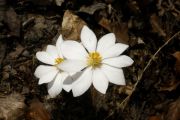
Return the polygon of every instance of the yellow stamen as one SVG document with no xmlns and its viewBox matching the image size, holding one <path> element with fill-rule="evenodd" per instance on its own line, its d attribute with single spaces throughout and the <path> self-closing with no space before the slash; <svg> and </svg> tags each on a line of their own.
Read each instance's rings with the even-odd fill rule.
<svg viewBox="0 0 180 120">
<path fill-rule="evenodd" d="M 93 53 L 89 53 L 89 55 L 87 61 L 88 66 L 92 66 L 93 68 L 100 67 L 101 66 L 102 58 L 98 52 L 91 52 Z"/>
<path fill-rule="evenodd" d="M 62 58 L 56 58 L 55 61 L 56 64 L 59 64 L 65 60 Z"/>
</svg>

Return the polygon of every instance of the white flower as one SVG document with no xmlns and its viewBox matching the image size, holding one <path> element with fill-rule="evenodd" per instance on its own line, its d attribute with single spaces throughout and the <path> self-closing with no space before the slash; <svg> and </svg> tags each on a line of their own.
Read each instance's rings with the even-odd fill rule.
<svg viewBox="0 0 180 120">
<path fill-rule="evenodd" d="M 70 78 L 67 72 L 63 72 L 57 65 L 61 64 L 64 60 L 64 58 L 61 51 L 61 45 L 63 42 L 62 36 L 60 35 L 56 43 L 56 46 L 50 45 L 48 45 L 46 51 L 37 52 L 36 55 L 37 59 L 42 62 L 49 65 L 39 65 L 36 69 L 34 75 L 38 78 L 40 78 L 38 84 L 48 83 L 48 92 L 51 97 L 54 97 L 58 95 L 62 90 L 62 88 L 68 92 L 71 90 L 71 85 L 65 84 L 63 84 L 64 80 L 68 81 L 72 81 L 71 76 Z"/>
<path fill-rule="evenodd" d="M 62 63 L 63 64 L 57 65 L 63 70 L 69 72 L 77 72 L 82 70 L 83 72 L 76 80 L 73 84 L 72 87 L 73 96 L 79 96 L 81 95 L 88 90 L 92 83 L 95 88 L 100 92 L 104 94 L 105 94 L 108 87 L 109 82 L 119 85 L 125 85 L 125 80 L 123 72 L 124 71 L 120 68 L 130 66 L 133 62 L 133 60 L 129 57 L 125 55 L 119 55 L 122 53 L 128 48 L 128 45 L 120 43 L 115 43 L 116 39 L 114 34 L 110 33 L 105 35 L 97 42 L 97 39 L 94 33 L 86 26 L 84 26 L 81 32 L 81 40 L 82 44 L 75 41 L 65 41 L 62 45 L 61 47 L 63 52 L 64 57 L 68 59 Z"/>
</svg>

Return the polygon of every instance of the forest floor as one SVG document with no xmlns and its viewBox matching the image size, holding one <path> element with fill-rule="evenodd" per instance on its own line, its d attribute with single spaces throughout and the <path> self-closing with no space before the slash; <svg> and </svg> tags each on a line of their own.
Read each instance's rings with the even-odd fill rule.
<svg viewBox="0 0 180 120">
<path fill-rule="evenodd" d="M 0 120 L 179 120 L 180 118 L 180 37 L 180 1 L 176 0 L 126 0 L 122 1 L 118 0 L 31 0 L 0 0 L 0 90 Z M 126 86 L 110 85 L 105 95 L 96 92 L 93 87 L 80 97 L 73 97 L 71 93 L 67 93 L 63 91 L 57 97 L 52 99 L 48 97 L 47 88 L 46 84 L 38 85 L 38 80 L 34 75 L 35 68 L 41 63 L 37 60 L 35 55 L 37 51 L 44 50 L 47 44 L 54 44 L 61 33 L 64 39 L 73 39 L 78 41 L 81 29 L 83 25 L 87 25 L 94 31 L 98 38 L 106 34 L 111 32 L 115 33 L 118 42 L 124 43 L 130 46 L 124 53 L 131 57 L 134 61 L 133 65 L 127 68 L 123 68 L 127 84 Z"/>
</svg>

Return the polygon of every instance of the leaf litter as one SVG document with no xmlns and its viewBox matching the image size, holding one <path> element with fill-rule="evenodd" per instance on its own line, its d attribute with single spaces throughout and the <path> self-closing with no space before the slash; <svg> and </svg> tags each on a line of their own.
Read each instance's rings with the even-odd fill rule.
<svg viewBox="0 0 180 120">
<path fill-rule="evenodd" d="M 70 120 L 85 120 L 96 119 L 115 120 L 119 119 L 128 120 L 142 120 L 146 119 L 153 120 L 179 120 L 179 61 L 179 48 L 180 44 L 179 39 L 179 8 L 177 7 L 179 4 L 177 0 L 157 1 L 153 0 L 140 2 L 131 0 L 125 2 L 116 0 L 94 0 L 93 2 L 57 0 L 53 2 L 48 0 L 44 2 L 40 1 L 29 0 L 30 2 L 21 0 L 10 3 L 2 4 L 3 6 L 11 6 L 9 17 L 7 22 L 3 17 L 0 22 L 0 42 L 1 68 L 0 95 L 3 96 L 0 100 L 9 104 L 14 104 L 20 102 L 23 114 L 13 114 L 13 116 L 0 111 L 3 118 L 18 119 L 19 115 L 24 119 L 46 120 L 51 119 L 55 120 L 59 119 Z M 133 66 L 124 69 L 127 86 L 118 86 L 110 85 L 106 95 L 102 95 L 96 92 L 92 88 L 84 95 L 78 98 L 73 98 L 71 95 L 64 92 L 55 99 L 47 99 L 46 85 L 38 86 L 38 81 L 33 74 L 38 62 L 35 57 L 36 52 L 43 49 L 48 44 L 53 44 L 58 35 L 62 34 L 64 38 L 78 40 L 82 26 L 86 24 L 95 31 L 98 37 L 110 32 L 114 32 L 119 42 L 128 43 L 130 46 L 126 52 L 135 62 Z M 19 95 L 18 100 L 10 97 L 16 91 Z M 0 13 L 8 13 L 8 9 L 0 9 Z M 19 106 L 15 108 L 11 105 L 9 109 L 15 111 Z M 52 109 L 50 110 L 45 106 L 48 104 Z M 0 108 L 3 109 L 3 104 L 0 104 Z M 21 28 L 21 23 L 23 23 Z"/>
</svg>

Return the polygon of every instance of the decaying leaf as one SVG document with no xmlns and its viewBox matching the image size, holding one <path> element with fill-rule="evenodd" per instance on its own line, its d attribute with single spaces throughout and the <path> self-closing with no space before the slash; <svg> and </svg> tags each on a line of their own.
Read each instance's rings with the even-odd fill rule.
<svg viewBox="0 0 180 120">
<path fill-rule="evenodd" d="M 150 21 L 152 28 L 153 32 L 156 32 L 161 36 L 165 37 L 166 35 L 166 34 L 163 30 L 160 25 L 159 20 L 157 15 L 153 14 L 152 16 L 151 14 Z"/>
<path fill-rule="evenodd" d="M 119 42 L 128 44 L 129 37 L 128 34 L 128 25 L 126 23 L 110 22 L 111 21 L 105 18 L 102 18 L 99 22 L 99 24 L 110 32 L 114 33 L 115 34 L 117 39 Z"/>
<path fill-rule="evenodd" d="M 63 17 L 62 28 L 62 33 L 65 39 L 67 39 L 80 40 L 80 33 L 83 26 L 87 24 L 86 23 L 76 15 L 71 12 L 72 11 L 66 10 Z"/>
<path fill-rule="evenodd" d="M 178 51 L 173 54 L 173 55 L 176 59 L 175 68 L 174 66 L 176 73 L 176 75 L 172 74 L 174 75 L 169 75 L 168 79 L 163 82 L 158 83 L 157 82 L 155 86 L 158 88 L 158 91 L 169 91 L 170 92 L 177 89 L 180 84 L 179 78 L 180 70 L 180 52 Z"/>
<path fill-rule="evenodd" d="M 6 13 L 6 18 L 5 22 L 6 22 L 9 28 L 11 33 L 9 34 L 17 37 L 20 37 L 20 31 L 21 27 L 20 20 L 19 20 L 17 15 L 13 8 L 9 8 Z"/>
<path fill-rule="evenodd" d="M 89 13 L 87 14 L 93 15 L 94 13 L 95 12 L 101 9 L 105 9 L 106 8 L 106 4 L 104 3 L 98 3 L 94 4 L 90 6 L 82 6 L 79 11 L 80 12 Z"/>
<path fill-rule="evenodd" d="M 165 118 L 164 116 L 165 120 L 179 120 L 180 118 L 180 98 L 178 99 L 174 102 L 172 102 L 169 106 L 169 108 L 167 114 L 165 114 Z"/>
<path fill-rule="evenodd" d="M 19 56 L 23 51 L 25 49 L 22 45 L 18 44 L 14 51 L 8 54 L 7 57 L 9 59 L 16 59 L 18 56 L 19 58 Z"/>
<path fill-rule="evenodd" d="M 24 97 L 21 95 L 17 93 L 13 93 L 13 94 L 8 95 L 10 96 L 0 96 L 0 119 L 3 120 L 19 120 L 20 117 L 24 115 L 24 110 L 26 106 L 25 107 L 24 101 Z"/>
<path fill-rule="evenodd" d="M 65 0 L 55 0 L 57 6 L 61 6 L 64 1 Z"/>
<path fill-rule="evenodd" d="M 133 87 L 132 85 L 128 85 L 120 87 L 118 91 L 120 95 L 121 94 L 123 94 L 121 93 L 128 95 L 128 96 L 132 93 Z"/>
<path fill-rule="evenodd" d="M 99 108 L 105 108 L 106 106 L 106 96 L 98 92 L 92 87 L 91 88 L 91 93 L 92 103 L 94 107 L 95 107 L 97 111 L 101 109 Z"/>
<path fill-rule="evenodd" d="M 37 99 L 33 99 L 31 102 L 29 107 L 28 110 L 26 117 L 27 120 L 50 120 L 51 118 L 50 119 L 50 114 L 44 107 L 43 103 L 42 103 Z"/>
<path fill-rule="evenodd" d="M 176 80 L 177 79 L 172 79 L 168 84 L 161 86 L 160 85 L 160 90 L 158 91 L 172 91 L 176 89 L 180 84 L 180 81 Z"/>
<path fill-rule="evenodd" d="M 156 116 L 150 116 L 148 120 L 161 120 L 160 117 Z"/>
<path fill-rule="evenodd" d="M 31 2 L 35 5 L 39 5 L 43 6 L 50 5 L 52 2 L 52 0 L 29 0 Z M 28 0 L 27 0 L 27 1 L 28 1 Z"/>
<path fill-rule="evenodd" d="M 4 58 L 6 52 L 6 47 L 7 45 L 1 41 L 0 41 L 0 66 Z M 0 67 L 1 67 L 1 66 Z"/>
<path fill-rule="evenodd" d="M 175 70 L 178 76 L 179 74 L 180 76 L 180 51 L 178 51 L 173 54 L 173 55 L 176 59 Z"/>
</svg>

